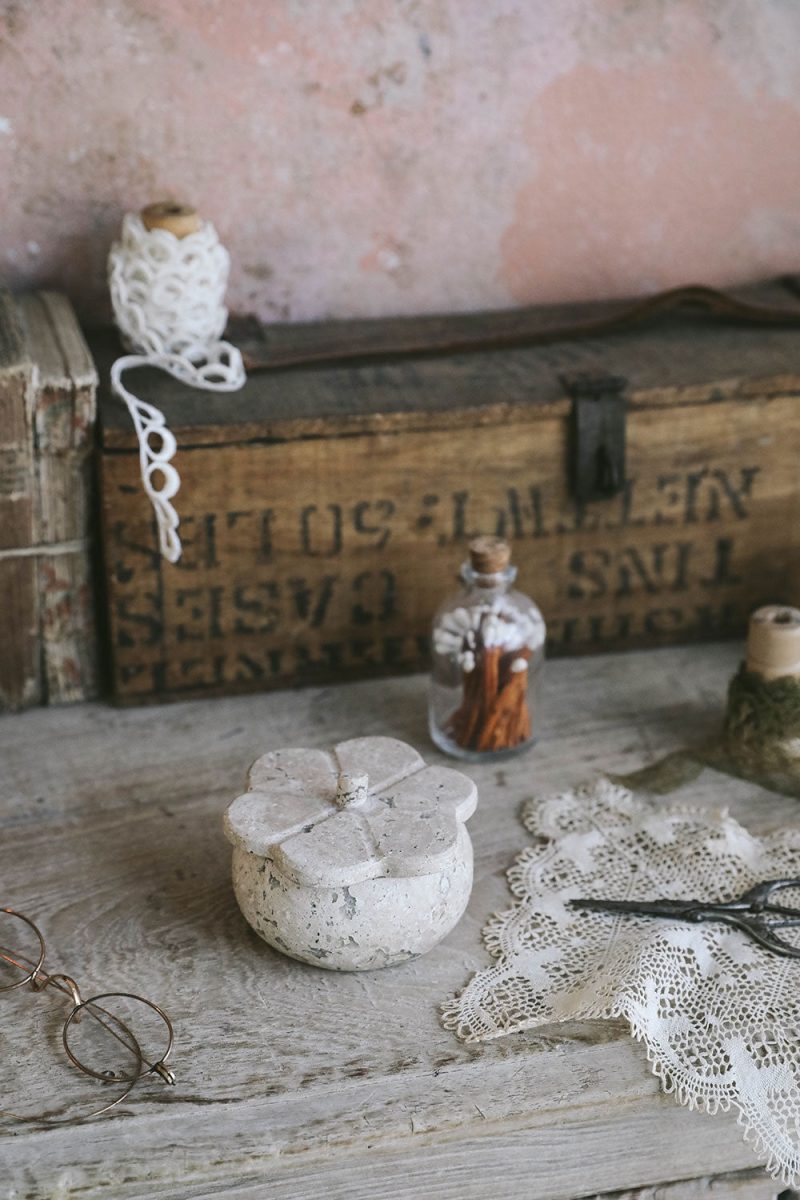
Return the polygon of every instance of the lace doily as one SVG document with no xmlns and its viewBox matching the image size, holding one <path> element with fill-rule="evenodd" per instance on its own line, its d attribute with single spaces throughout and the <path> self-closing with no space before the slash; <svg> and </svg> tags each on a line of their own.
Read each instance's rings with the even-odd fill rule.
<svg viewBox="0 0 800 1200">
<path fill-rule="evenodd" d="M 712 1113 L 732 1108 L 772 1174 L 792 1186 L 800 1173 L 800 961 L 773 956 L 741 932 L 720 924 L 700 925 L 577 911 L 567 907 L 567 899 L 592 896 L 616 899 L 693 898 L 729 900 L 763 879 L 800 876 L 800 831 L 789 829 L 762 839 L 752 836 L 727 814 L 648 805 L 606 780 L 593 786 L 527 803 L 522 820 L 540 844 L 525 849 L 507 874 L 516 904 L 491 919 L 483 935 L 496 964 L 477 974 L 444 1011 L 444 1024 L 465 1041 L 479 1041 L 553 1022 L 592 1018 L 626 1018 L 635 1038 L 644 1042 L 654 1072 L 681 1103 Z M 781 903 L 800 907 L 800 890 L 781 893 Z M 779 930 L 785 940 L 800 941 L 800 930 Z"/>
</svg>

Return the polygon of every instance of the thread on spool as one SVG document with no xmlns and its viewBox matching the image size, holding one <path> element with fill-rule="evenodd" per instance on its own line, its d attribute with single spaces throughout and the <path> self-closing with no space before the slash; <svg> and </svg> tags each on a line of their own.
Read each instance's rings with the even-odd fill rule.
<svg viewBox="0 0 800 1200">
<path fill-rule="evenodd" d="M 156 515 L 161 553 L 172 564 L 180 558 L 179 516 L 172 502 L 180 487 L 180 476 L 172 461 L 178 446 L 161 410 L 144 401 L 122 384 L 123 372 L 145 365 L 161 368 L 188 386 L 216 392 L 239 391 L 246 379 L 239 349 L 221 339 L 228 319 L 224 300 L 231 261 L 211 222 L 200 221 L 193 209 L 165 202 L 124 217 L 120 239 L 113 244 L 109 255 L 109 285 L 116 322 L 125 346 L 133 352 L 116 359 L 111 371 L 112 390 L 127 404 L 137 434 L 142 482 Z"/>
<path fill-rule="evenodd" d="M 751 616 L 748 634 L 746 659 L 730 682 L 724 728 L 725 749 L 739 772 L 780 790 L 794 791 L 800 781 L 800 611 L 794 608 L 774 605 L 758 609 Z"/>
<path fill-rule="evenodd" d="M 781 778 L 788 777 L 795 788 L 800 780 L 800 679 L 789 676 L 769 680 L 747 669 L 744 663 L 730 682 L 724 729 L 726 748 L 739 770 L 748 777 L 762 779 L 768 787 L 770 783 L 782 790 L 793 790 L 780 785 Z"/>
</svg>

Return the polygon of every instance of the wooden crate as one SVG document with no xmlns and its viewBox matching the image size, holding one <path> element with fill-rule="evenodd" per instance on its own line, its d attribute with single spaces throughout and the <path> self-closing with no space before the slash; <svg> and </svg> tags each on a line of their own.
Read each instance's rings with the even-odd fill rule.
<svg viewBox="0 0 800 1200">
<path fill-rule="evenodd" d="M 504 349 L 332 363 L 323 361 L 347 347 L 401 346 L 538 321 L 531 313 L 238 329 L 238 339 L 249 360 L 317 356 L 321 362 L 252 372 L 241 394 L 222 396 L 194 392 L 153 370 L 139 372 L 138 395 L 163 409 L 177 438 L 183 558 L 174 566 L 160 559 L 151 509 L 140 487 L 134 434 L 123 406 L 105 391 L 101 396 L 103 541 L 115 696 L 123 702 L 178 697 L 424 667 L 432 612 L 451 590 L 469 538 L 482 531 L 511 538 L 521 588 L 535 597 L 548 621 L 550 654 L 651 645 L 742 634 L 750 609 L 767 601 L 795 601 L 791 568 L 800 548 L 800 338 L 798 329 L 742 327 L 708 316 L 676 316 L 606 336 Z M 624 478 L 615 496 L 589 501 L 575 499 L 575 383 L 579 389 L 599 380 L 602 395 L 621 387 L 626 417 Z M 790 292 L 773 284 L 748 297 L 762 303 L 790 303 Z M 102 337 L 96 344 L 104 379 L 115 347 Z M 565 319 L 542 311 L 543 327 Z"/>
</svg>

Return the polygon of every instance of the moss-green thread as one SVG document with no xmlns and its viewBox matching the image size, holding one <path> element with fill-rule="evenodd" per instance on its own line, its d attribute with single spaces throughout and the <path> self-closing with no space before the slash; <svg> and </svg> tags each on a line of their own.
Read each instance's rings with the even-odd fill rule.
<svg viewBox="0 0 800 1200">
<path fill-rule="evenodd" d="M 723 732 L 725 748 L 739 771 L 750 777 L 787 779 L 794 783 L 793 792 L 800 782 L 800 679 L 789 676 L 768 680 L 742 666 L 729 684 L 727 708 Z"/>
</svg>

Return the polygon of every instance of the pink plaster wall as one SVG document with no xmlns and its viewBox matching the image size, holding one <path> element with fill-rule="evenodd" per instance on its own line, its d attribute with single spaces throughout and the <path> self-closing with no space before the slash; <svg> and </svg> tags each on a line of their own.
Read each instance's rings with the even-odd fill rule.
<svg viewBox="0 0 800 1200">
<path fill-rule="evenodd" d="M 14 286 L 48 283 L 66 288 L 87 318 L 106 311 L 104 262 L 123 210 L 165 195 L 190 198 L 215 221 L 234 258 L 230 305 L 272 319 L 456 309 L 639 292 L 693 279 L 721 283 L 800 268 L 800 4 L 793 0 L 8 0 L 0 0 L 0 267 Z"/>
</svg>

